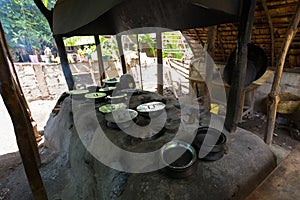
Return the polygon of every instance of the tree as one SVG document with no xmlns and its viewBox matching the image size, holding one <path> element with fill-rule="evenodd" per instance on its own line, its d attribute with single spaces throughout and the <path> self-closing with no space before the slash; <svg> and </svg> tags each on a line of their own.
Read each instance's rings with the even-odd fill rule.
<svg viewBox="0 0 300 200">
<path fill-rule="evenodd" d="M 7 41 L 11 50 L 20 47 L 26 48 L 27 52 L 31 54 L 33 53 L 33 48 L 40 50 L 42 49 L 42 45 L 46 45 L 52 47 L 54 43 L 51 31 L 47 22 L 36 6 L 32 0 L 0 0 L 0 16 L 3 27 L 6 34 Z M 48 7 L 53 7 L 54 3 L 54 0 L 44 0 Z"/>
</svg>

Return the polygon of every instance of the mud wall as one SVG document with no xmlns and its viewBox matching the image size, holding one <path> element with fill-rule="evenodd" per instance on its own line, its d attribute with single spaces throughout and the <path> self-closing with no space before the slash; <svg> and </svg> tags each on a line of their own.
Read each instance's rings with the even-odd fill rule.
<svg viewBox="0 0 300 200">
<path fill-rule="evenodd" d="M 35 63 L 14 63 L 21 86 L 24 94 L 27 101 L 32 101 L 42 99 L 55 99 L 59 97 L 62 93 L 68 89 L 60 64 Z"/>
</svg>

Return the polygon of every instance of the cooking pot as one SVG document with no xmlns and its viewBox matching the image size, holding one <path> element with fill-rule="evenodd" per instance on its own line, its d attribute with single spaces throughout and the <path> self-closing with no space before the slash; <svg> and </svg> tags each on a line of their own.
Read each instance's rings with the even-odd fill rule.
<svg viewBox="0 0 300 200">
<path fill-rule="evenodd" d="M 148 103 L 142 104 L 137 107 L 137 111 L 143 116 L 150 118 L 159 116 L 163 111 L 165 108 L 165 104 L 161 102 L 150 102 Z"/>
<path fill-rule="evenodd" d="M 65 93 L 71 95 L 71 98 L 75 100 L 83 100 L 86 98 L 83 96 L 89 92 L 89 90 L 71 90 L 69 91 L 68 91 Z"/>
<path fill-rule="evenodd" d="M 85 94 L 85 98 L 90 101 L 94 101 L 95 103 L 99 103 L 105 101 L 106 94 L 105 93 L 95 92 L 93 93 L 89 93 Z"/>
<path fill-rule="evenodd" d="M 110 113 L 117 110 L 121 109 L 125 109 L 127 106 L 127 105 L 123 103 L 120 103 L 116 104 L 106 104 L 99 107 L 99 111 L 104 114 Z"/>
<path fill-rule="evenodd" d="M 267 55 L 266 54 L 263 49 L 256 45 L 249 43 L 247 46 L 248 50 L 247 57 L 248 58 L 247 65 L 245 81 L 244 85 L 245 87 L 249 86 L 252 82 L 260 78 L 266 72 L 268 65 Z M 235 64 L 236 52 L 236 48 L 230 55 L 230 56 L 226 65 L 224 69 L 224 79 L 230 86 L 231 84 L 231 80 L 234 75 L 235 77 L 235 74 L 233 74 L 233 68 Z"/>
<path fill-rule="evenodd" d="M 225 134 L 218 130 L 213 128 L 207 127 L 201 127 L 197 129 L 196 135 L 192 144 L 195 149 L 196 149 L 198 156 L 199 154 L 200 149 L 202 152 L 208 154 L 204 157 L 198 159 L 203 160 L 213 161 L 218 160 L 223 157 L 223 156 L 225 152 L 225 146 L 227 138 L 226 138 Z M 216 139 L 218 140 L 214 143 L 212 142 L 216 140 Z"/>
<path fill-rule="evenodd" d="M 105 83 L 105 87 L 112 87 L 116 86 L 117 83 L 120 82 L 120 78 L 118 78 L 114 77 L 116 78 L 111 78 L 103 79 L 102 82 Z"/>
<path fill-rule="evenodd" d="M 134 110 L 130 109 L 119 109 L 119 110 L 109 113 L 105 115 L 105 119 L 107 122 L 107 126 L 111 128 L 122 128 L 124 129 L 130 127 L 134 122 L 133 120 L 138 116 L 138 112 Z"/>
<path fill-rule="evenodd" d="M 117 94 L 119 95 L 107 96 L 108 101 L 113 104 L 118 103 L 125 103 L 127 99 L 126 100 L 127 94 Z"/>
<path fill-rule="evenodd" d="M 112 95 L 113 91 L 117 88 L 115 87 L 111 86 L 113 87 L 109 86 L 111 87 L 105 87 L 98 89 L 99 92 L 104 93 L 108 96 L 108 95 Z"/>
<path fill-rule="evenodd" d="M 162 168 L 162 172 L 166 174 L 168 176 L 174 178 L 183 178 L 191 175 L 192 174 L 194 169 L 197 156 L 195 149 L 189 144 L 185 142 L 177 140 L 178 141 L 172 141 L 167 143 L 161 148 L 160 153 L 160 163 L 166 167 Z"/>
</svg>

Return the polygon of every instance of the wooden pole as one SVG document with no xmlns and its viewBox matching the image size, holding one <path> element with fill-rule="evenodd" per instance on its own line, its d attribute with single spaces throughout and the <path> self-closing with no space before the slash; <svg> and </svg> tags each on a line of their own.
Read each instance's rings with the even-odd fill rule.
<svg viewBox="0 0 300 200">
<path fill-rule="evenodd" d="M 247 60 L 247 45 L 250 41 L 253 23 L 253 18 L 256 5 L 256 0 L 248 0 L 243 2 L 241 13 L 241 16 L 239 24 L 239 28 L 237 44 L 237 50 L 235 62 L 235 66 L 233 66 L 232 73 L 233 74 L 230 88 L 229 95 L 227 103 L 227 110 L 226 114 L 225 125 L 226 129 L 230 132 L 235 132 L 236 130 L 237 124 L 240 119 L 240 110 L 243 109 L 243 103 L 242 101 L 245 77 L 246 76 Z"/>
<path fill-rule="evenodd" d="M 157 90 L 158 94 L 163 95 L 163 63 L 162 46 L 162 34 L 161 32 L 157 32 L 156 34 L 156 38 L 157 54 Z"/>
<path fill-rule="evenodd" d="M 143 91 L 143 80 L 142 71 L 142 67 L 140 53 L 139 37 L 139 36 L 140 35 L 136 34 L 137 42 L 138 56 L 139 65 L 140 69 L 140 74 L 141 88 Z"/>
<path fill-rule="evenodd" d="M 290 23 L 285 36 L 278 59 L 276 63 L 276 69 L 275 73 L 271 90 L 268 96 L 267 111 L 268 109 L 267 128 L 265 135 L 264 140 L 267 144 L 272 144 L 273 134 L 275 125 L 276 117 L 277 107 L 279 100 L 279 95 L 278 97 L 279 91 L 280 83 L 283 71 L 286 56 L 290 45 L 297 32 L 297 28 L 299 23 L 300 17 L 300 1 L 298 1 L 297 8 L 291 22 Z"/>
<path fill-rule="evenodd" d="M 16 75 L 11 71 L 12 65 L 10 56 L 8 53 L 8 48 L 5 39 L 4 32 L 2 28 L 2 24 L 0 22 L 0 71 L 1 89 L 0 89 L 4 102 L 11 117 L 14 127 L 17 142 L 19 150 L 22 160 L 26 175 L 32 192 L 35 199 L 47 200 L 46 192 L 38 169 L 35 153 L 34 147 L 37 151 L 37 147 L 34 139 L 35 146 L 33 144 L 32 138 L 34 138 L 34 131 L 32 126 L 30 117 L 29 113 L 23 103 L 22 97 L 20 92 L 20 88 L 18 88 L 17 79 Z"/>
<path fill-rule="evenodd" d="M 125 74 L 127 73 L 125 58 L 125 56 L 123 51 L 122 40 L 122 35 L 116 35 L 116 38 L 119 52 L 120 56 L 121 63 L 122 67 L 122 71 L 124 75 Z"/>
<path fill-rule="evenodd" d="M 210 109 L 211 99 L 209 91 L 211 89 L 211 85 L 213 74 L 214 62 L 213 62 L 215 46 L 215 42 L 217 34 L 217 26 L 210 26 L 208 30 L 208 36 L 207 43 L 208 41 L 207 52 L 208 53 L 206 56 L 206 66 L 205 83 L 206 85 L 204 93 L 204 108 L 206 112 L 209 112 Z"/>
<path fill-rule="evenodd" d="M 99 75 L 100 81 L 100 85 L 103 85 L 102 80 L 105 79 L 105 73 L 103 61 L 101 46 L 100 40 L 98 35 L 95 35 L 94 37 L 95 41 L 97 54 L 98 62 Z"/>
<path fill-rule="evenodd" d="M 271 39 L 271 65 L 273 68 L 274 64 L 275 56 L 274 57 L 275 51 L 275 44 L 274 33 L 274 29 L 272 20 L 271 16 L 269 12 L 269 10 L 266 3 L 266 0 L 262 0 L 262 5 L 266 14 L 269 26 Z"/>
<path fill-rule="evenodd" d="M 64 75 L 68 86 L 68 89 L 71 90 L 75 89 L 74 82 L 72 75 L 71 69 L 70 69 L 67 57 L 67 55 L 65 47 L 62 36 L 58 35 L 55 35 L 54 37 L 58 50 L 59 55 L 62 68 L 63 72 Z"/>
</svg>

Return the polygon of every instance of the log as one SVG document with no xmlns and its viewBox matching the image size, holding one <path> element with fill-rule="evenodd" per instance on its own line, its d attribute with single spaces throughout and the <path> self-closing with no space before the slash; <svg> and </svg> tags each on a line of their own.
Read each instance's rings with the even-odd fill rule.
<svg viewBox="0 0 300 200">
<path fill-rule="evenodd" d="M 40 174 L 38 169 L 37 160 L 35 155 L 35 151 L 37 151 L 37 146 L 34 138 L 34 131 L 31 122 L 30 115 L 25 105 L 24 107 L 24 98 L 21 94 L 20 89 L 18 85 L 18 80 L 16 74 L 13 74 L 13 70 L 10 69 L 13 68 L 10 56 L 8 53 L 8 48 L 5 39 L 4 32 L 2 28 L 2 24 L 0 23 L 0 67 L 1 92 L 4 102 L 13 122 L 17 142 L 19 150 L 25 171 L 31 190 L 35 199 L 47 200 L 47 196 Z"/>
<path fill-rule="evenodd" d="M 265 13 L 266 14 L 269 26 L 271 39 L 271 64 L 272 68 L 274 65 L 275 56 L 274 58 L 275 51 L 275 44 L 274 33 L 274 29 L 272 20 L 271 16 L 269 12 L 269 10 L 266 3 L 266 0 L 262 0 L 262 5 L 264 9 Z"/>
<path fill-rule="evenodd" d="M 163 94 L 163 63 L 162 46 L 162 34 L 161 32 L 157 32 L 156 34 L 156 38 L 157 54 L 157 90 L 158 94 L 164 95 Z"/>
<path fill-rule="evenodd" d="M 299 23 L 300 17 L 300 1 L 298 1 L 297 7 L 294 15 L 287 30 L 284 41 L 283 41 L 278 60 L 276 63 L 276 69 L 273 81 L 271 90 L 268 96 L 267 110 L 268 112 L 267 125 L 267 129 L 264 137 L 264 141 L 268 144 L 272 144 L 273 134 L 275 126 L 277 107 L 279 100 L 279 89 L 282 75 L 286 56 L 290 45 L 297 32 L 297 28 Z"/>
<path fill-rule="evenodd" d="M 235 76 L 232 77 L 232 81 L 229 93 L 227 104 L 227 109 L 225 123 L 225 128 L 230 132 L 235 132 L 237 127 L 237 123 L 239 122 L 241 113 L 241 109 L 243 109 L 243 102 L 242 102 L 245 77 L 246 73 L 247 61 L 247 45 L 250 41 L 253 23 L 253 18 L 256 5 L 256 0 L 247 1 L 243 1 L 243 2 L 239 27 L 236 58 L 235 61 L 236 62 L 232 72 Z"/>
<path fill-rule="evenodd" d="M 100 85 L 103 85 L 102 80 L 105 79 L 105 73 L 102 54 L 101 48 L 101 44 L 99 38 L 99 36 L 97 35 L 94 36 L 95 41 L 97 54 L 98 62 L 99 73 L 100 79 Z"/>
<path fill-rule="evenodd" d="M 116 38 L 119 52 L 122 68 L 123 75 L 124 74 L 128 73 L 127 72 L 125 57 L 123 50 L 122 39 L 122 35 L 116 35 Z"/>
</svg>

